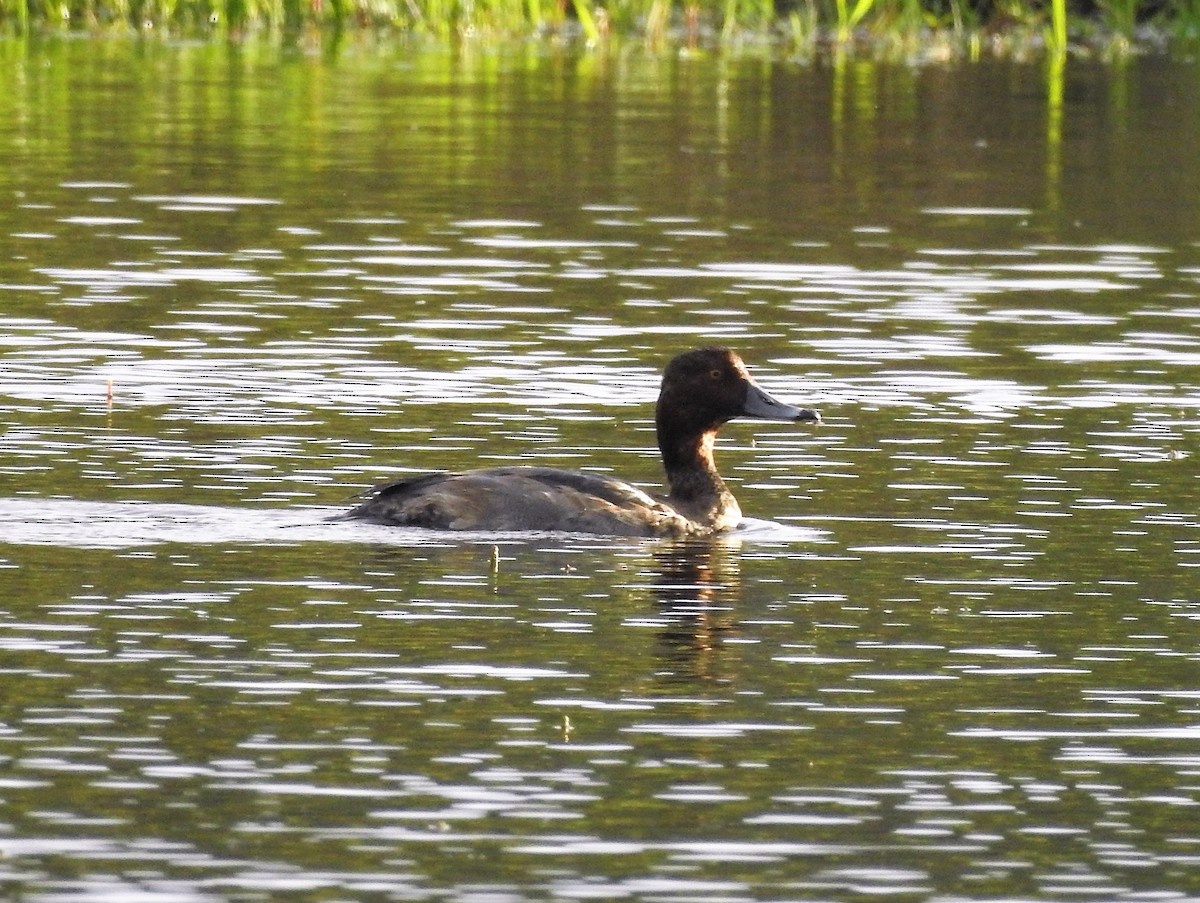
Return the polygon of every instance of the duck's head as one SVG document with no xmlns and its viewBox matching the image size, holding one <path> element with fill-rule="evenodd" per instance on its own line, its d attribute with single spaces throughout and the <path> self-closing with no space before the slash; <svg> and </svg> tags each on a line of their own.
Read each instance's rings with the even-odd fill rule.
<svg viewBox="0 0 1200 903">
<path fill-rule="evenodd" d="M 663 377 L 656 417 L 660 431 L 666 428 L 674 432 L 706 433 L 714 432 L 731 419 L 742 417 L 791 422 L 820 421 L 820 415 L 816 410 L 785 404 L 772 397 L 752 379 L 742 359 L 729 348 L 711 347 L 685 352 L 669 362 Z"/>
</svg>

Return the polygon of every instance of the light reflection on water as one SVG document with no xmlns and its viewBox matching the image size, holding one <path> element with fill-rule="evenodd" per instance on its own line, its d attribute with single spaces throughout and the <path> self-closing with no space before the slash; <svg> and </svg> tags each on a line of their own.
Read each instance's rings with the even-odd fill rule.
<svg viewBox="0 0 1200 903">
<path fill-rule="evenodd" d="M 970 138 L 985 162 L 909 195 L 922 169 L 896 172 L 889 156 L 841 156 L 849 213 L 788 166 L 815 159 L 792 114 L 752 127 L 676 122 L 663 149 L 732 141 L 729 179 L 715 188 L 706 165 L 637 167 L 651 145 L 621 137 L 612 170 L 587 190 L 541 166 L 516 191 L 488 161 L 528 156 L 511 134 L 487 133 L 495 154 L 465 160 L 441 137 L 407 161 L 443 200 L 418 202 L 395 160 L 363 166 L 400 122 L 442 136 L 444 117 L 389 107 L 388 90 L 366 87 L 346 68 L 360 110 L 385 105 L 378 136 L 339 114 L 341 84 L 322 114 L 283 123 L 258 110 L 271 136 L 265 164 L 240 145 L 217 185 L 165 164 L 138 168 L 118 143 L 104 169 L 10 184 L 0 323 L 0 569 L 6 592 L 0 607 L 0 886 L 27 899 L 188 900 L 718 898 L 1156 899 L 1197 896 L 1195 578 L 1200 552 L 1194 501 L 1196 262 L 1181 212 L 1106 199 L 1102 226 L 1063 176 L 1064 226 L 1040 202 L 1044 175 L 1023 144 Z M 677 544 L 558 536 L 445 536 L 330 520 L 360 487 L 398 473 L 513 461 L 595 469 L 658 485 L 651 410 L 662 363 L 680 347 L 719 341 L 736 345 L 771 392 L 824 410 L 819 429 L 738 422 L 722 438 L 719 461 L 753 522 L 726 542 Z M 869 105 L 911 144 L 968 169 L 970 156 L 937 145 L 885 96 Z M 637 66 L 642 122 L 658 124 L 664 86 Z M 543 118 L 570 129 L 591 106 L 567 97 Z M 284 143 L 295 133 L 312 138 L 298 184 Z M 728 89 L 767 90 L 760 74 L 733 66 Z M 471 129 L 508 120 L 484 106 L 461 121 Z M 1194 145 L 1184 116 L 1178 142 L 1153 138 L 1156 152 Z M 819 76 L 786 69 L 772 91 Z M 981 117 L 995 105 L 967 94 Z"/>
</svg>

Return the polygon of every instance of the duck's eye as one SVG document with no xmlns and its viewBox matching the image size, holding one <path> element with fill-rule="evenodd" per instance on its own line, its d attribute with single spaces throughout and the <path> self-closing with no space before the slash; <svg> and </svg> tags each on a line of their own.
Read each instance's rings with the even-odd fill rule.
<svg viewBox="0 0 1200 903">
<path fill-rule="evenodd" d="M 722 379 L 722 371 L 715 368 L 710 371 L 709 375 L 712 380 L 716 381 Z"/>
</svg>

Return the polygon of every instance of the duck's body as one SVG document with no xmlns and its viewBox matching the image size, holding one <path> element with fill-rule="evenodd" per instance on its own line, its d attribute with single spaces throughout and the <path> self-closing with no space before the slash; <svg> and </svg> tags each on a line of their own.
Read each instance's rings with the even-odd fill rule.
<svg viewBox="0 0 1200 903">
<path fill-rule="evenodd" d="M 497 532 L 543 530 L 611 535 L 681 535 L 696 532 L 695 525 L 668 505 L 624 481 L 604 476 L 552 468 L 515 466 L 484 469 L 460 473 L 435 473 L 389 484 L 372 491 L 371 497 L 350 514 L 382 523 L 448 530 Z"/>
<path fill-rule="evenodd" d="M 624 481 L 600 475 L 542 467 L 497 467 L 458 473 L 437 473 L 391 483 L 371 490 L 367 499 L 347 515 L 385 524 L 463 531 L 555 531 L 638 536 L 704 535 L 732 530 L 741 521 L 741 509 L 717 472 L 712 453 L 717 432 L 728 420 L 741 416 L 787 421 L 819 421 L 816 411 L 788 406 L 776 401 L 754 383 L 739 356 L 726 348 L 707 348 L 678 355 L 666 368 L 656 411 L 658 441 L 670 492 L 659 499 Z"/>
</svg>

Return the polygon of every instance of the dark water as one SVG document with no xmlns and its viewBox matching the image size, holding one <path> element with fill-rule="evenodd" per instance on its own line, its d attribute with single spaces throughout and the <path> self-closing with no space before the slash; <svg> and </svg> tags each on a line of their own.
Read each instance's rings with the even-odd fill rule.
<svg viewBox="0 0 1200 903">
<path fill-rule="evenodd" d="M 0 46 L 0 887 L 14 901 L 467 900 L 1200 900 L 1200 540 L 1196 467 L 1200 301 L 1200 82 L 1195 65 L 1150 58 L 1119 64 L 915 66 L 620 52 L 582 57 L 550 49 L 425 51 L 353 43 L 336 51 L 84 40 Z M 356 490 L 393 474 L 516 460 L 614 472 L 653 487 L 659 478 L 650 415 L 661 364 L 678 349 L 714 341 L 735 345 L 774 395 L 823 409 L 821 427 L 732 424 L 718 459 L 754 524 L 745 534 L 709 543 L 642 542 L 563 536 L 449 536 L 330 521 Z"/>
</svg>

